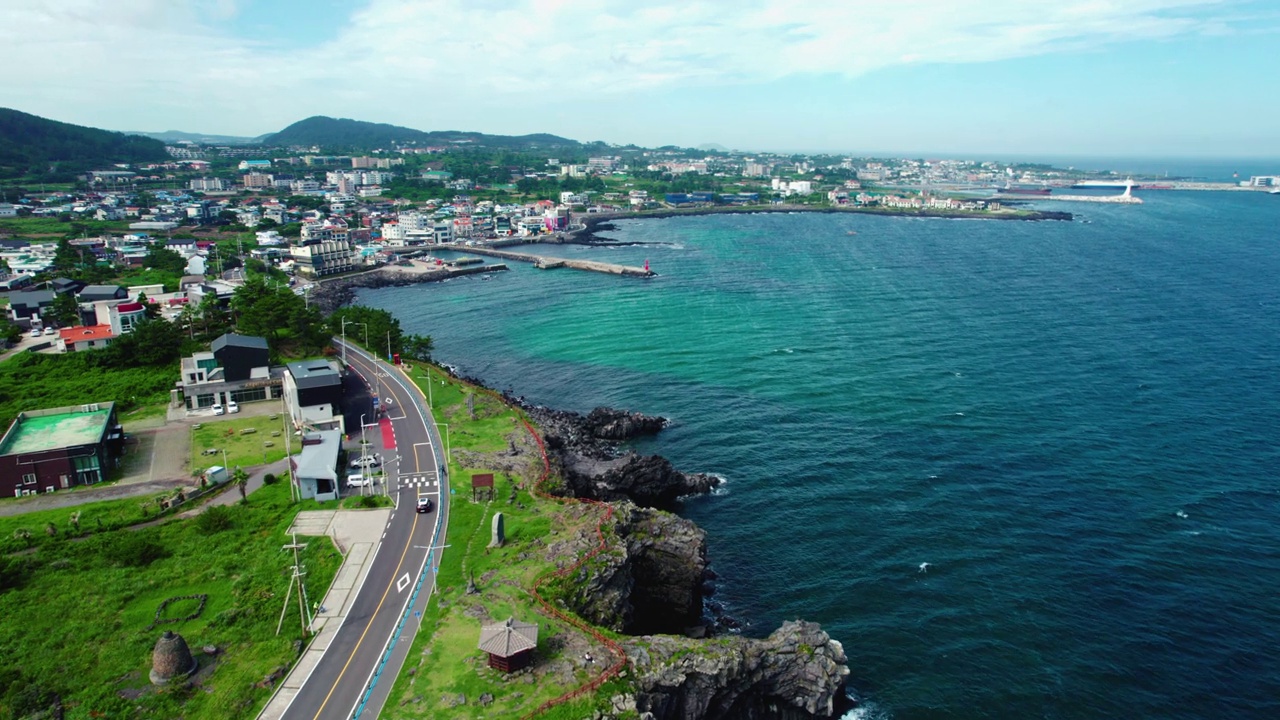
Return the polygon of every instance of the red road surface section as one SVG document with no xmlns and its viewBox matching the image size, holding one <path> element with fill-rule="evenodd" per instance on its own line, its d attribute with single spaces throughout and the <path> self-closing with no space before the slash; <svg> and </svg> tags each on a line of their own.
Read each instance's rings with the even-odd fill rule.
<svg viewBox="0 0 1280 720">
<path fill-rule="evenodd" d="M 379 420 L 380 430 L 383 441 L 383 445 L 384 449 L 396 449 L 396 443 L 391 421 L 389 418 L 384 417 Z"/>
</svg>

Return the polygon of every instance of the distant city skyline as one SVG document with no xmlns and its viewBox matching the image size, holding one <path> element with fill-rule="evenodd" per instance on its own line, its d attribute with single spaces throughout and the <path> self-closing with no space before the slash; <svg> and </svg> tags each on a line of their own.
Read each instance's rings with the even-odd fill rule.
<svg viewBox="0 0 1280 720">
<path fill-rule="evenodd" d="M 1280 8 L 1259 0 L 1050 0 L 908 0 L 827 4 L 750 0 L 734 3 L 598 0 L 367 0 L 360 2 L 269 0 L 59 0 L 9 0 L 0 34 L 0 93 L 4 105 L 53 119 L 115 130 L 196 132 L 250 137 L 272 132 L 311 115 L 330 115 L 430 130 L 463 130 L 512 135 L 545 132 L 580 140 L 651 146 L 714 144 L 741 150 L 989 157 L 1012 156 L 1280 157 L 1279 95 L 1271 90 Z"/>
</svg>

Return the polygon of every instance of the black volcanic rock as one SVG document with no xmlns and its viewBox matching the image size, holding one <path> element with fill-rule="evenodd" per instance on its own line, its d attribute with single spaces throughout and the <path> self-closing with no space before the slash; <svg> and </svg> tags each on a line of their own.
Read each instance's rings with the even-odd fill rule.
<svg viewBox="0 0 1280 720">
<path fill-rule="evenodd" d="M 597 407 L 589 413 L 585 419 L 586 428 L 593 436 L 602 439 L 619 441 L 631 439 L 640 435 L 655 434 L 664 428 L 667 422 L 665 418 L 651 416 L 604 407 Z"/>
<path fill-rule="evenodd" d="M 804 720 L 836 717 L 846 709 L 845 683 L 849 673 L 843 647 L 815 623 L 791 620 L 763 640 L 733 636 L 721 637 L 712 642 L 665 636 L 636 638 L 624 644 L 638 688 L 634 703 L 641 716 L 661 720 Z"/>
<path fill-rule="evenodd" d="M 706 575 L 705 532 L 692 522 L 667 512 L 621 501 L 613 504 L 614 513 L 607 528 L 617 540 L 609 552 L 597 554 L 583 569 L 570 593 L 569 604 L 583 617 L 595 624 L 628 634 L 651 633 L 679 633 L 699 624 L 702 611 L 703 582 Z M 554 556 L 576 557 L 597 542 L 594 527 L 585 527 L 569 546 L 553 548 Z"/>
<path fill-rule="evenodd" d="M 563 475 L 568 492 L 573 496 L 607 501 L 629 499 L 640 505 L 651 507 L 668 507 L 684 496 L 707 493 L 719 483 L 719 478 L 704 474 L 687 474 L 678 470 L 664 457 L 655 455 L 643 456 L 632 453 L 606 460 L 570 453 L 562 455 Z"/>
</svg>

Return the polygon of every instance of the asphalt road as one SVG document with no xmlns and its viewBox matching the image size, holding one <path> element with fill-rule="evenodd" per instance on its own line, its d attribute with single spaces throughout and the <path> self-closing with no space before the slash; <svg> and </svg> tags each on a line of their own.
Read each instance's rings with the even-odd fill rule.
<svg viewBox="0 0 1280 720">
<path fill-rule="evenodd" d="M 448 490 L 438 475 L 435 449 L 440 447 L 437 430 L 417 393 L 399 373 L 352 346 L 347 347 L 349 368 L 380 395 L 383 413 L 392 423 L 395 448 L 389 448 L 374 426 L 365 429 L 375 443 L 371 448 L 383 457 L 389 493 L 397 502 L 363 585 L 358 592 L 346 620 L 282 717 L 292 720 L 377 718 L 418 628 L 418 617 L 434 587 L 434 576 L 444 544 L 443 533 L 447 524 Z M 349 434 L 354 438 L 360 432 L 360 415 L 369 426 L 378 424 L 372 412 L 372 398 L 350 393 L 345 402 Z M 435 507 L 431 513 L 414 512 L 419 494 L 430 496 Z"/>
</svg>

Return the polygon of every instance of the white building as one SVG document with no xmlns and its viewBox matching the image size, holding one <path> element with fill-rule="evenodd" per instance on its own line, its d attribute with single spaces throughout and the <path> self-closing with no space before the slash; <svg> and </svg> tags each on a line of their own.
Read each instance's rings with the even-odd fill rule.
<svg viewBox="0 0 1280 720">
<path fill-rule="evenodd" d="M 221 191 L 226 190 L 226 185 L 223 179 L 219 178 L 204 177 L 200 178 L 195 178 L 189 181 L 189 189 L 198 192 Z"/>
</svg>

